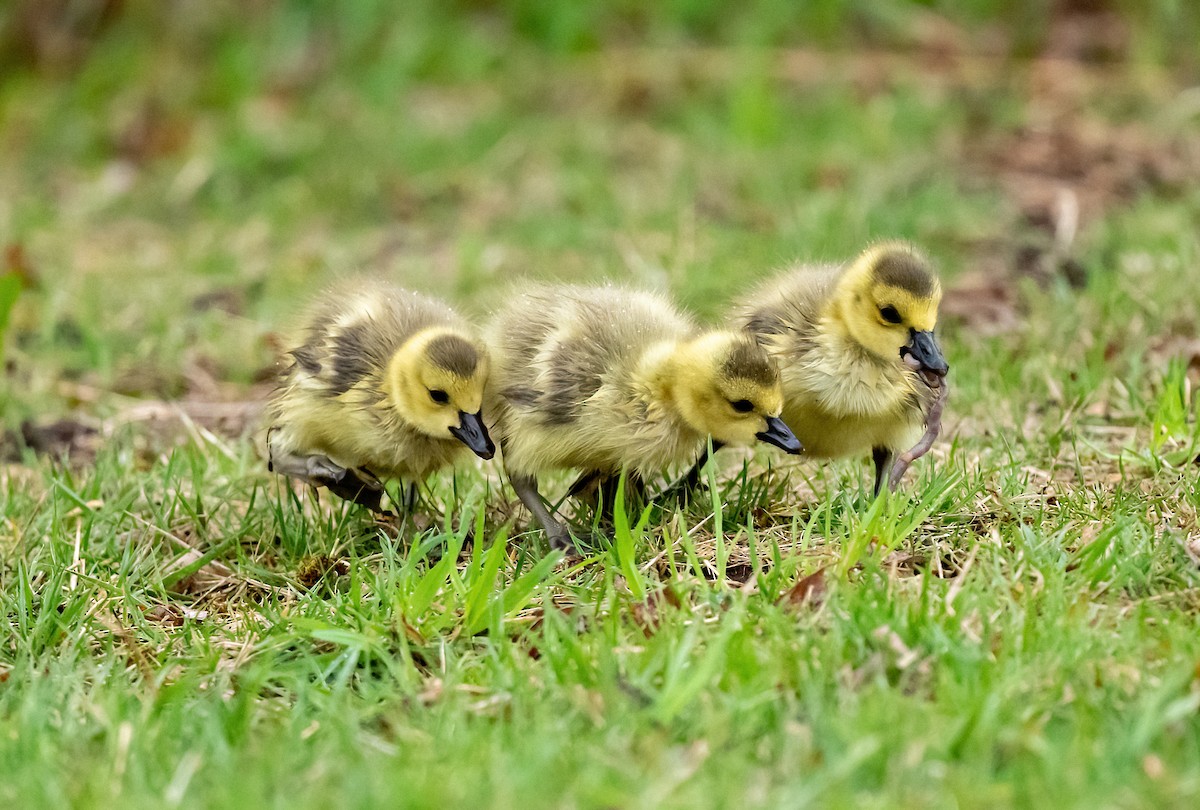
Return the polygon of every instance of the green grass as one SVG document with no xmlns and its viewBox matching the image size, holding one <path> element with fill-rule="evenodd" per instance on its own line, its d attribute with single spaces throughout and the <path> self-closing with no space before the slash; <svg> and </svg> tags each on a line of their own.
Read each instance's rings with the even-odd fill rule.
<svg viewBox="0 0 1200 810">
<path fill-rule="evenodd" d="M 1048 91 L 1024 57 L 1045 44 L 1043 4 L 1015 2 L 883 6 L 846 0 L 717 12 L 704 3 L 558 5 L 511 3 L 352 5 L 330 21 L 302 2 L 181 4 L 171 17 L 134 2 L 76 57 L 32 65 L 0 49 L 0 245 L 19 245 L 0 268 L 0 332 L 6 364 L 0 396 L 4 427 L 68 416 L 103 428 L 70 463 L 12 446 L 0 474 L 0 802 L 7 806 L 972 807 L 1185 807 L 1200 795 L 1200 545 L 1195 342 L 1200 333 L 1200 186 L 1195 175 L 1144 183 L 1090 210 L 1071 251 L 1089 272 L 1085 288 L 1007 275 L 1016 248 L 1044 240 L 979 149 L 1061 113 L 1086 133 L 1135 124 L 1142 141 L 1195 156 L 1195 15 L 1186 3 L 1129 10 L 1131 62 L 1115 68 L 1084 68 Z M 392 533 L 353 508 L 289 489 L 265 470 L 259 429 L 219 423 L 213 402 L 261 399 L 276 335 L 323 284 L 356 272 L 381 274 L 485 312 L 516 278 L 617 279 L 665 287 L 707 319 L 751 281 L 796 258 L 841 259 L 874 237 L 912 238 L 938 259 L 950 289 L 985 270 L 1012 296 L 1013 327 L 994 335 L 973 319 L 946 318 L 942 336 L 953 370 L 947 435 L 892 499 L 870 501 L 864 463 L 724 457 L 713 499 L 626 515 L 589 560 L 570 566 L 548 549 L 492 466 L 432 480 L 424 498 L 455 516 L 454 525 Z M 971 41 L 986 28 L 1014 55 L 951 66 L 925 58 L 935 18 Z M 146 402 L 180 399 L 186 413 L 147 418 Z M 823 593 L 805 601 L 792 588 L 816 571 Z"/>
</svg>

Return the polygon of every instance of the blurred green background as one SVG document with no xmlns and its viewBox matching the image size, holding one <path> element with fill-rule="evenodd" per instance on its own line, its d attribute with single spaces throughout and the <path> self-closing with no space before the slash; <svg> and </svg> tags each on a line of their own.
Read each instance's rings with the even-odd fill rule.
<svg viewBox="0 0 1200 810">
<path fill-rule="evenodd" d="M 1196 3 L 1101 0 L 1022 2 L 587 3 L 497 2 L 136 2 L 116 0 L 19 0 L 0 11 L 0 242 L 9 318 L 0 412 L 9 430 L 63 416 L 93 420 L 126 412 L 143 400 L 262 401 L 281 345 L 306 301 L 327 285 L 370 273 L 446 296 L 481 316 L 520 278 L 621 279 L 664 288 L 713 321 L 752 280 L 797 259 L 841 260 L 878 238 L 909 238 L 933 254 L 948 280 L 941 328 L 955 372 L 957 429 L 965 437 L 990 425 L 1027 426 L 1031 401 L 1138 422 L 1147 418 L 1170 360 L 1197 367 L 1196 304 L 1176 292 L 1196 284 L 1200 197 L 1200 13 Z"/>
<path fill-rule="evenodd" d="M 1009 135 L 1048 126 L 1051 152 L 1102 128 L 1140 122 L 1166 145 L 1196 125 L 1194 93 L 1180 109 L 1178 93 L 1197 77 L 1200 9 L 1190 2 L 871 2 L 843 0 L 812 2 L 402 2 L 15 0 L 0 10 L 0 232 L 8 271 L 26 278 L 8 343 L 11 367 L 3 403 L 8 423 L 107 395 L 180 396 L 213 381 L 247 384 L 269 374 L 275 331 L 287 329 L 298 303 L 341 273 L 375 272 L 485 307 L 507 281 L 527 274 L 569 278 L 626 277 L 670 287 L 709 316 L 745 280 L 796 258 L 842 258 L 871 238 L 902 236 L 927 246 L 951 276 L 1001 251 L 1005 263 L 1048 214 L 1005 187 L 1005 156 L 1023 147 Z M 1032 167 L 1054 177 L 1081 160 L 1083 184 L 1096 151 L 1090 142 Z M 1089 211 L 1085 197 L 1085 226 L 1111 210 L 1110 199 Z M 1178 191 L 1186 179 L 1168 175 L 1158 184 Z"/>
</svg>

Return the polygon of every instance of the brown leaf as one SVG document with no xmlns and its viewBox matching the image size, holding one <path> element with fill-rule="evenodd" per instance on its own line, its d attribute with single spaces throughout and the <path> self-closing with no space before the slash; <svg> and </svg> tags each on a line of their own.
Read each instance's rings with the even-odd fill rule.
<svg viewBox="0 0 1200 810">
<path fill-rule="evenodd" d="M 125 0 L 19 0 L 6 4 L 7 25 L 0 28 L 0 65 L 15 64 L 38 70 L 65 71 L 82 63 L 94 44 L 101 39 L 103 33 L 122 13 Z"/>
<path fill-rule="evenodd" d="M 1200 168 L 1195 159 L 1194 141 L 1166 138 L 1137 123 L 1118 125 L 1071 110 L 1059 100 L 1048 100 L 1046 115 L 1030 115 L 1035 123 L 983 140 L 976 150 L 982 172 L 992 178 L 1014 200 L 1027 222 L 1040 229 L 1057 233 L 1063 221 L 1062 201 L 1067 194 L 1072 199 L 1080 228 L 1093 221 L 1114 206 L 1129 201 L 1148 189 L 1181 190 L 1198 179 Z"/>
<path fill-rule="evenodd" d="M 38 276 L 31 263 L 23 244 L 18 242 L 13 242 L 6 245 L 4 252 L 3 272 L 16 275 L 25 289 L 35 289 L 40 287 Z"/>
<path fill-rule="evenodd" d="M 191 136 L 191 124 L 184 119 L 167 111 L 163 103 L 154 98 L 144 102 L 135 112 L 116 137 L 114 146 L 121 157 L 135 166 L 146 164 L 156 159 L 176 154 L 186 147 Z"/>
<path fill-rule="evenodd" d="M 1114 10 L 1108 0 L 1059 0 L 1053 7 L 1046 33 L 1043 53 L 1048 56 L 1085 62 L 1107 63 L 1126 59 L 1132 38 L 1126 15 Z"/>
<path fill-rule="evenodd" d="M 191 302 L 191 307 L 195 312 L 214 311 L 219 311 L 236 316 L 244 315 L 246 307 L 246 290 L 231 285 L 214 289 L 193 298 Z"/>
<path fill-rule="evenodd" d="M 928 563 L 927 557 L 898 549 L 890 553 L 882 560 L 882 564 L 892 576 L 916 576 L 920 570 L 926 567 Z"/>
<path fill-rule="evenodd" d="M 7 431 L 0 438 L 0 460 L 19 461 L 22 447 L 27 447 L 38 455 L 50 456 L 83 464 L 93 459 L 102 441 L 97 427 L 72 419 L 61 419 L 40 425 L 27 420 L 21 424 L 19 431 Z"/>
<path fill-rule="evenodd" d="M 646 600 L 630 605 L 630 615 L 635 625 L 639 627 L 647 637 L 651 636 L 661 627 L 664 608 L 671 607 L 678 609 L 680 603 L 678 598 L 668 586 L 649 595 Z"/>
<path fill-rule="evenodd" d="M 682 608 L 682 602 L 672 587 L 667 586 L 661 591 L 659 593 L 663 601 L 667 604 L 676 609 Z"/>
<path fill-rule="evenodd" d="M 959 321 L 966 328 L 984 335 L 999 335 L 1016 329 L 1022 322 L 1016 307 L 1017 298 L 1015 286 L 1011 280 L 996 273 L 985 275 L 979 272 L 969 272 L 957 278 L 953 284 L 946 289 L 940 308 L 940 316 Z"/>
<path fill-rule="evenodd" d="M 177 627 L 183 625 L 186 619 L 191 619 L 195 622 L 201 622 L 208 617 L 210 612 L 183 605 L 156 605 L 145 611 L 144 616 L 151 622 Z"/>
<path fill-rule="evenodd" d="M 421 646 L 426 644 L 427 640 L 420 630 L 406 618 L 401 617 L 400 621 L 402 629 L 407 639 L 412 643 Z"/>
<path fill-rule="evenodd" d="M 208 402 L 202 401 L 185 401 L 167 402 L 155 400 L 145 400 L 123 410 L 110 421 L 109 426 L 137 425 L 140 432 L 152 431 L 158 438 L 189 435 L 196 427 L 220 436 L 239 437 L 246 435 L 256 425 L 264 405 L 260 400 Z"/>
<path fill-rule="evenodd" d="M 144 615 L 147 620 L 161 625 L 177 627 L 183 625 L 184 621 L 184 617 L 182 613 L 173 607 L 168 605 L 156 605 L 145 610 Z"/>
<path fill-rule="evenodd" d="M 1172 360 L 1179 359 L 1185 362 L 1190 372 L 1200 371 L 1200 338 L 1186 335 L 1169 335 L 1156 338 L 1151 343 L 1148 356 L 1156 365 L 1164 366 Z"/>
<path fill-rule="evenodd" d="M 825 599 L 828 589 L 826 578 L 827 567 L 823 567 L 802 578 L 779 598 L 777 602 L 781 606 L 795 608 L 819 606 Z"/>
</svg>

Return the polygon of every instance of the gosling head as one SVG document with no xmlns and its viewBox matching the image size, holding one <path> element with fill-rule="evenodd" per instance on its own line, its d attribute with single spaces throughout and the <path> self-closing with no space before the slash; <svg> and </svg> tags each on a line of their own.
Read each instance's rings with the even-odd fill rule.
<svg viewBox="0 0 1200 810">
<path fill-rule="evenodd" d="M 400 346 L 392 358 L 387 371 L 392 405 L 404 420 L 423 433 L 436 438 L 455 437 L 483 459 L 491 459 L 496 450 L 482 419 L 481 406 L 488 369 L 488 358 L 485 350 L 470 336 L 449 328 L 430 328 L 417 333 Z"/>
<path fill-rule="evenodd" d="M 783 402 L 779 371 L 764 349 L 750 336 L 732 332 L 714 332 L 699 337 L 680 347 L 674 365 L 673 399 L 685 420 L 695 429 L 726 445 L 751 445 L 756 439 L 774 445 L 791 454 L 803 452 L 802 444 L 780 418 Z"/>
<path fill-rule="evenodd" d="M 933 334 L 942 293 L 938 278 L 928 260 L 911 247 L 900 243 L 886 243 L 868 249 L 857 258 L 839 281 L 831 313 L 851 338 L 869 352 L 889 361 L 898 358 L 933 385 L 945 376 L 949 367 Z"/>
</svg>

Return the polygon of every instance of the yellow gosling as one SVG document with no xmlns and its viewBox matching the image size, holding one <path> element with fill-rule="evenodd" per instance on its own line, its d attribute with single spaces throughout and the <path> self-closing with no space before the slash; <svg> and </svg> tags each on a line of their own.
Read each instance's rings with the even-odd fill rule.
<svg viewBox="0 0 1200 810">
<path fill-rule="evenodd" d="M 468 450 L 487 460 L 495 450 L 480 413 L 489 366 L 488 353 L 467 323 L 446 304 L 421 294 L 383 284 L 359 284 L 353 292 L 332 291 L 323 296 L 312 311 L 300 341 L 289 352 L 292 362 L 283 372 L 269 407 L 268 445 L 271 470 L 304 480 L 378 511 L 383 488 L 380 479 L 399 478 L 411 485 L 460 458 Z M 415 495 L 415 486 L 409 486 L 410 501 Z"/>
<path fill-rule="evenodd" d="M 553 547 L 573 548 L 567 529 L 545 507 L 538 492 L 537 475 L 547 470 L 575 468 L 587 475 L 611 477 L 626 471 L 642 478 L 695 459 L 710 436 L 724 444 L 747 445 L 761 439 L 796 454 L 802 447 L 780 418 L 783 402 L 778 370 L 765 351 L 748 334 L 732 331 L 702 333 L 665 298 L 657 294 L 611 286 L 536 285 L 517 293 L 485 330 L 494 357 L 486 401 L 513 489 L 542 525 Z"/>
<path fill-rule="evenodd" d="M 845 265 L 797 266 L 761 286 L 739 304 L 735 324 L 753 334 L 780 366 L 785 403 L 782 417 L 802 441 L 809 456 L 835 458 L 871 453 L 875 466 L 875 493 L 881 491 L 893 458 L 916 441 L 949 369 L 934 334 L 942 292 L 940 283 L 928 259 L 904 243 L 890 242 L 873 246 Z"/>
</svg>

